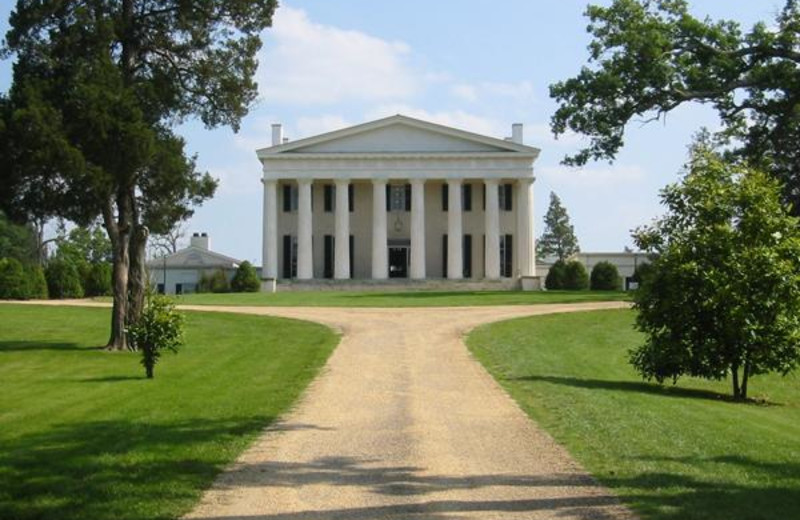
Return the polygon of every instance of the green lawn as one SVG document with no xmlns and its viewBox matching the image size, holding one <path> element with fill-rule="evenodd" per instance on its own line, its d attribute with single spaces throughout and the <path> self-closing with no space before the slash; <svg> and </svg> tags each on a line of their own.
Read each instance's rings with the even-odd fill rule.
<svg viewBox="0 0 800 520">
<path fill-rule="evenodd" d="M 619 292 L 575 291 L 537 291 L 533 292 L 511 291 L 440 292 L 434 291 L 384 292 L 343 292 L 333 290 L 329 291 L 304 291 L 269 293 L 215 293 L 189 294 L 178 297 L 179 302 L 185 304 L 214 305 L 297 306 L 342 307 L 399 307 L 454 306 L 518 305 L 534 304 L 629 300 L 629 293 Z"/>
<path fill-rule="evenodd" d="M 136 519 L 175 518 L 188 510 L 224 465 L 230 463 L 264 428 L 291 405 L 324 363 L 339 339 L 333 332 L 319 325 L 290 320 L 210 313 L 188 313 L 187 344 L 178 355 L 166 354 L 156 368 L 154 380 L 146 380 L 137 353 L 107 353 L 96 348 L 107 339 L 109 310 L 0 305 L 0 519 Z"/>
<path fill-rule="evenodd" d="M 627 363 L 626 351 L 643 340 L 632 328 L 634 312 L 625 310 L 543 316 L 509 321 L 480 327 L 468 337 L 469 348 L 520 405 L 523 409 L 605 484 L 611 486 L 646 519 L 701 519 L 740 520 L 800 518 L 800 375 L 754 377 L 751 382 L 751 395 L 767 402 L 760 404 L 739 404 L 728 401 L 729 383 L 682 379 L 676 387 L 643 383 Z"/>
</svg>

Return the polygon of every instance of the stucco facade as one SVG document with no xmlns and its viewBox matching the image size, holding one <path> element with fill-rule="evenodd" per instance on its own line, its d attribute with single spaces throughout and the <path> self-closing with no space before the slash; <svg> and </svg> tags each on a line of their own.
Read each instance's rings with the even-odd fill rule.
<svg viewBox="0 0 800 520">
<path fill-rule="evenodd" d="M 264 203 L 263 278 L 382 280 L 387 278 L 432 279 L 491 279 L 531 277 L 535 275 L 533 212 L 533 164 L 539 150 L 522 144 L 522 125 L 514 125 L 512 137 L 505 141 L 401 116 L 393 117 L 294 142 L 284 141 L 280 125 L 273 125 L 273 146 L 257 151 L 263 166 Z"/>
</svg>

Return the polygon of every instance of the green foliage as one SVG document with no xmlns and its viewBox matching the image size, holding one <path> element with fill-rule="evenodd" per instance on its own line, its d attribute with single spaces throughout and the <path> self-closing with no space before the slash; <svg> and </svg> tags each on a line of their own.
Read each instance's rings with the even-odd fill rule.
<svg viewBox="0 0 800 520">
<path fill-rule="evenodd" d="M 555 193 L 551 191 L 549 208 L 544 218 L 545 226 L 544 232 L 536 244 L 538 259 L 553 255 L 559 260 L 564 261 L 569 257 L 580 251 L 577 238 L 574 233 L 574 229 L 570 222 L 569 217 L 559 198 Z"/>
<path fill-rule="evenodd" d="M 101 262 L 88 265 L 88 268 L 82 276 L 84 290 L 87 297 L 104 296 L 110 295 L 112 291 L 112 265 L 106 262 Z"/>
<path fill-rule="evenodd" d="M 25 273 L 27 288 L 27 293 L 26 297 L 32 299 L 47 299 L 49 295 L 47 283 L 45 276 L 44 269 L 37 264 L 30 264 L 25 266 Z"/>
<path fill-rule="evenodd" d="M 37 242 L 35 232 L 28 226 L 24 226 L 15 224 L 8 219 L 2 211 L 0 211 L 0 258 L 14 258 L 24 263 L 38 262 Z"/>
<path fill-rule="evenodd" d="M 79 226 L 72 229 L 68 233 L 62 232 L 56 241 L 57 247 L 57 256 L 64 258 L 77 265 L 84 264 L 94 264 L 111 261 L 111 243 L 103 229 L 98 225 L 93 225 L 86 227 Z"/>
<path fill-rule="evenodd" d="M 652 263 L 652 273 L 645 277 L 634 297 L 638 312 L 637 327 L 646 334 L 645 344 L 631 352 L 631 362 L 643 377 L 661 382 L 687 375 L 718 380 L 731 376 L 734 398 L 747 398 L 748 377 L 769 372 L 790 373 L 800 361 L 800 224 L 780 201 L 780 184 L 761 171 L 729 164 L 707 150 L 696 148 L 682 183 L 668 186 L 660 195 L 668 213 L 653 225 L 638 229 L 633 236 L 640 248 L 657 254 Z"/>
<path fill-rule="evenodd" d="M 640 287 L 643 284 L 645 279 L 653 275 L 653 264 L 650 262 L 645 262 L 637 265 L 634 271 L 633 277 L 633 281 L 637 283 Z"/>
<path fill-rule="evenodd" d="M 573 260 L 565 263 L 563 288 L 566 290 L 585 290 L 589 288 L 589 276 L 583 264 L 577 260 Z"/>
<path fill-rule="evenodd" d="M 589 63 L 574 77 L 550 86 L 550 94 L 560 104 L 550 123 L 556 136 L 571 131 L 589 137 L 589 146 L 564 160 L 566 164 L 582 165 L 591 160 L 612 160 L 624 144 L 625 127 L 632 121 L 657 119 L 680 106 L 692 102 L 712 105 L 724 125 L 718 138 L 738 143 L 733 155 L 742 156 L 784 182 L 784 195 L 800 213 L 800 113 L 796 94 L 800 76 L 800 54 L 797 49 L 800 42 L 800 2 L 788 0 L 773 24 L 759 23 L 746 32 L 735 21 L 699 19 L 692 15 L 687 0 L 615 0 L 608 6 L 589 6 L 586 13 L 590 21 L 588 30 L 593 39 L 589 47 Z"/>
<path fill-rule="evenodd" d="M 0 258 L 0 299 L 26 299 L 28 296 L 28 286 L 23 266 L 21 262 L 14 258 Z"/>
<path fill-rule="evenodd" d="M 218 269 L 210 273 L 203 273 L 198 284 L 198 292 L 205 293 L 211 292 L 214 293 L 225 293 L 230 292 L 231 286 L 226 273 L 223 269 Z"/>
<path fill-rule="evenodd" d="M 75 264 L 64 259 L 54 258 L 48 262 L 45 271 L 45 275 L 47 282 L 48 292 L 51 298 L 59 299 L 64 298 L 80 298 L 84 296 L 84 293 L 78 268 Z"/>
<path fill-rule="evenodd" d="M 605 291 L 622 289 L 622 280 L 615 265 L 609 262 L 603 261 L 595 265 L 591 271 L 590 282 L 590 286 L 591 290 L 600 290 Z"/>
<path fill-rule="evenodd" d="M 237 269 L 231 282 L 231 290 L 234 292 L 259 292 L 261 283 L 256 270 L 249 261 L 243 261 Z"/>
<path fill-rule="evenodd" d="M 177 353 L 178 349 L 184 342 L 184 316 L 175 310 L 175 303 L 168 298 L 160 295 L 155 295 L 148 300 L 139 321 L 128 328 L 127 332 L 132 345 L 141 352 L 142 358 L 141 363 L 145 367 L 147 379 L 152 379 L 154 375 L 154 368 L 160 357 L 162 351 L 168 350 Z"/>
<path fill-rule="evenodd" d="M 564 290 L 566 274 L 566 263 L 562 260 L 557 260 L 551 267 L 549 270 L 545 280 L 545 288 L 548 290 Z"/>
</svg>

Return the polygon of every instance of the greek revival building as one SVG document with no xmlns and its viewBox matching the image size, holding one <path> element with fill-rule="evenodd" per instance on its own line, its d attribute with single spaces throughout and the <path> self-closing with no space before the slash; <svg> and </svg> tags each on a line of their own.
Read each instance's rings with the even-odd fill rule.
<svg viewBox="0 0 800 520">
<path fill-rule="evenodd" d="M 263 278 L 268 279 L 445 279 L 524 279 L 535 276 L 533 212 L 533 164 L 540 150 L 522 144 L 523 125 L 513 124 L 511 137 L 502 140 L 398 115 L 296 141 L 284 139 L 281 125 L 272 126 L 272 146 L 256 151 L 263 166 Z"/>
</svg>

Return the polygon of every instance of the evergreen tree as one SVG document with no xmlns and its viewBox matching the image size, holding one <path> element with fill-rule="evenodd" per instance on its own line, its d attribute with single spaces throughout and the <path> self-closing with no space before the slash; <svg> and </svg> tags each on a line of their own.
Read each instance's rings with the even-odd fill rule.
<svg viewBox="0 0 800 520">
<path fill-rule="evenodd" d="M 544 232 L 537 243 L 537 255 L 540 259 L 554 254 L 558 260 L 564 261 L 574 254 L 580 251 L 577 239 L 567 213 L 559 198 L 555 193 L 551 191 L 549 208 L 544 218 L 545 226 Z"/>
</svg>

